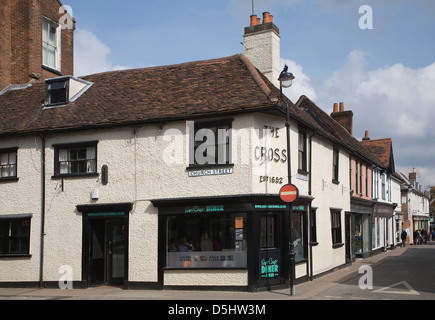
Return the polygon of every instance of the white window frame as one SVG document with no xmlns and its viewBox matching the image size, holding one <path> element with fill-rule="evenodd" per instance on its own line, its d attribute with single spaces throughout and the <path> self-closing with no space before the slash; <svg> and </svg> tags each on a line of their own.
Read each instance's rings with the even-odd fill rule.
<svg viewBox="0 0 435 320">
<path fill-rule="evenodd" d="M 60 72 L 61 70 L 61 26 L 46 17 L 43 17 L 42 30 L 42 56 L 43 60 L 42 61 L 43 66 L 56 70 Z M 45 26 L 46 22 L 49 26 L 55 27 L 56 31 L 55 38 L 55 46 L 51 45 L 48 41 L 44 40 L 44 34 L 46 31 Z M 47 48 L 45 47 L 50 46 L 54 47 L 55 54 L 54 61 L 54 66 L 44 63 L 44 58 L 47 54 L 46 52 Z M 47 37 L 48 39 L 48 34 Z"/>
</svg>

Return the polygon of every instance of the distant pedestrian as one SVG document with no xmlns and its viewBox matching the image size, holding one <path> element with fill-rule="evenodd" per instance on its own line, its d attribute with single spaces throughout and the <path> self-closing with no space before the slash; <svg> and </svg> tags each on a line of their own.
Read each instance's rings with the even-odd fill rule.
<svg viewBox="0 0 435 320">
<path fill-rule="evenodd" d="M 417 236 L 418 242 L 417 242 L 420 246 L 422 243 L 422 235 L 420 230 L 417 230 Z"/>
<path fill-rule="evenodd" d="M 406 230 L 403 229 L 401 234 L 402 244 L 404 248 L 406 246 L 406 242 L 407 234 Z"/>
<path fill-rule="evenodd" d="M 426 244 L 427 240 L 427 234 L 428 236 L 426 229 L 423 228 L 421 232 L 422 242 L 422 243 Z"/>
<path fill-rule="evenodd" d="M 416 245 L 418 240 L 418 230 L 414 230 L 413 235 L 413 244 Z"/>
<path fill-rule="evenodd" d="M 432 230 L 431 233 L 432 241 L 435 241 L 435 230 Z"/>
</svg>

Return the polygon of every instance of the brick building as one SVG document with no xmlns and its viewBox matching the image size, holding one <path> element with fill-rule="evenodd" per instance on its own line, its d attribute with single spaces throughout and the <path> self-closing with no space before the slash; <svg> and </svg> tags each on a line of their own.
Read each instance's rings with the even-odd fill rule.
<svg viewBox="0 0 435 320">
<path fill-rule="evenodd" d="M 45 1 L 35 0 L 1 0 L 0 8 L 0 92 L 11 85 L 21 85 L 35 82 L 54 77 L 73 74 L 73 37 L 75 22 L 71 16 L 66 13 L 61 2 L 56 0 Z"/>
</svg>

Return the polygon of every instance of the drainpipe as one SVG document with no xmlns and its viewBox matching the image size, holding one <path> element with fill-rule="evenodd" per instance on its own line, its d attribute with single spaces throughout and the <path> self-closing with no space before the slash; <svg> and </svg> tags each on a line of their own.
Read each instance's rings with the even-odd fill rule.
<svg viewBox="0 0 435 320">
<path fill-rule="evenodd" d="M 41 133 L 40 137 L 41 141 L 41 222 L 40 245 L 40 264 L 39 283 L 39 287 L 42 288 L 43 286 L 43 270 L 44 248 L 45 226 L 45 138 Z"/>
<path fill-rule="evenodd" d="M 312 251 L 311 234 L 311 203 L 309 207 L 309 212 L 307 212 L 308 218 L 308 224 L 307 228 L 309 232 L 309 279 L 311 282 L 313 279 L 313 255 Z M 312 143 L 312 139 L 315 135 L 315 131 L 313 131 L 313 132 L 309 137 L 309 151 L 310 155 L 309 164 L 309 172 L 308 191 L 308 195 L 311 196 L 312 194 Z"/>
</svg>

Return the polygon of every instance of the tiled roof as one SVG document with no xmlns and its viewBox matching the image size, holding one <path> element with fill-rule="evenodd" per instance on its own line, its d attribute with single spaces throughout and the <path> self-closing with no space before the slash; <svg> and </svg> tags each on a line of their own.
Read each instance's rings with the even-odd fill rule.
<svg viewBox="0 0 435 320">
<path fill-rule="evenodd" d="M 278 104 L 279 91 L 264 77 L 259 72 L 244 55 L 240 54 L 225 58 L 185 63 L 176 65 L 108 72 L 86 76 L 81 78 L 94 84 L 74 102 L 70 102 L 67 106 L 48 109 L 42 107 L 45 97 L 45 83 L 35 83 L 27 89 L 7 91 L 0 96 L 0 135 L 11 134 L 23 134 L 64 130 L 92 128 L 198 117 L 267 110 L 279 110 L 283 108 Z"/>
<path fill-rule="evenodd" d="M 392 138 L 385 138 L 383 139 L 365 140 L 361 141 L 362 145 L 367 149 L 378 159 L 381 164 L 383 168 L 388 169 L 392 172 L 394 172 L 394 163 L 392 147 Z"/>
<path fill-rule="evenodd" d="M 301 96 L 296 105 L 299 108 L 308 114 L 323 130 L 318 131 L 319 133 L 345 147 L 352 153 L 379 167 L 381 165 L 377 158 L 368 150 L 342 126 L 329 115 L 326 113 L 311 100 L 305 96 Z"/>
<path fill-rule="evenodd" d="M 218 59 L 199 61 L 167 66 L 107 72 L 81 77 L 93 85 L 76 100 L 63 107 L 43 108 L 45 97 L 45 83 L 36 83 L 25 89 L 7 91 L 0 95 L 0 135 L 34 134 L 56 132 L 70 130 L 80 130 L 158 122 L 229 115 L 250 112 L 268 112 L 281 115 L 285 121 L 285 107 L 280 98 L 280 91 L 261 73 L 253 65 L 244 55 L 239 54 L 232 56 Z M 312 108 L 320 116 L 316 117 L 297 106 L 284 96 L 289 106 L 291 118 L 314 130 L 323 136 L 347 147 L 371 161 L 371 155 L 359 144 L 336 122 L 317 107 Z M 309 104 L 309 99 L 305 97 L 302 101 Z"/>
</svg>

